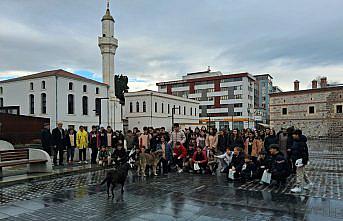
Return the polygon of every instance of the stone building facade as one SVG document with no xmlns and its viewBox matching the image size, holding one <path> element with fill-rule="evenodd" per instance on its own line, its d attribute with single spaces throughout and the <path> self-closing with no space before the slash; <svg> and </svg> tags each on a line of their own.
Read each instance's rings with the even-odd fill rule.
<svg viewBox="0 0 343 221">
<path fill-rule="evenodd" d="M 343 104 L 343 86 L 329 86 L 326 82 L 326 78 L 322 78 L 321 83 L 321 87 L 317 88 L 317 81 L 312 81 L 312 89 L 303 90 L 299 90 L 299 82 L 295 80 L 295 90 L 286 92 L 274 93 L 270 95 L 270 117 L 271 119 L 270 124 L 277 131 L 284 127 L 286 128 L 290 126 L 301 129 L 306 136 L 314 138 L 343 138 L 343 112 L 342 108 Z"/>
</svg>

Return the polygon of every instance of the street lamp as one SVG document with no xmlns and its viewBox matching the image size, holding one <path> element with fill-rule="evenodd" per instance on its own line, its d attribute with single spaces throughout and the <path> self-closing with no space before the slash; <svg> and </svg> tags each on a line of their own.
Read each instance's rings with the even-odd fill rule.
<svg viewBox="0 0 343 221">
<path fill-rule="evenodd" d="M 251 109 L 247 108 L 248 116 L 248 128 L 250 128 L 250 110 Z"/>
<path fill-rule="evenodd" d="M 96 112 L 94 113 L 99 116 L 99 127 L 100 129 L 101 121 L 101 110 L 102 110 L 101 106 L 101 102 L 102 100 L 106 100 L 110 99 L 107 97 L 103 97 L 105 98 L 96 98 L 95 101 L 95 110 L 92 110 Z"/>
<path fill-rule="evenodd" d="M 180 106 L 178 107 L 172 107 L 172 129 L 174 125 L 174 118 L 175 110 L 178 109 L 180 114 Z"/>
</svg>

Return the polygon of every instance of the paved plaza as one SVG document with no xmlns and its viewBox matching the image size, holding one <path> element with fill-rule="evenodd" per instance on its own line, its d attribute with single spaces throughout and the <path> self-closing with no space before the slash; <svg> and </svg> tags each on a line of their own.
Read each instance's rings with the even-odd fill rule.
<svg viewBox="0 0 343 221">
<path fill-rule="evenodd" d="M 311 151 L 311 163 L 308 168 L 310 177 L 315 184 L 312 189 L 299 195 L 290 193 L 294 178 L 290 178 L 289 185 L 281 189 L 250 182 L 243 184 L 236 182 L 228 182 L 221 173 L 216 176 L 206 175 L 198 175 L 185 173 L 178 175 L 174 173 L 164 176 L 143 178 L 130 174 L 123 196 L 117 188 L 114 199 L 107 199 L 105 186 L 99 186 L 107 171 L 102 170 L 43 181 L 39 181 L 3 187 L 0 193 L 0 220 L 7 220 L 319 220 L 343 220 L 343 203 L 341 199 L 343 187 L 342 149 L 337 147 L 324 152 L 317 149 L 318 143 Z"/>
</svg>

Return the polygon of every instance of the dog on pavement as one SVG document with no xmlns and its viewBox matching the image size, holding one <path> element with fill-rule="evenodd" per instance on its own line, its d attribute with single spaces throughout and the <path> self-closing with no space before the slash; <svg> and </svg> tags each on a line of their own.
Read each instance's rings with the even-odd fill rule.
<svg viewBox="0 0 343 221">
<path fill-rule="evenodd" d="M 112 198 L 114 198 L 114 189 L 117 183 L 121 185 L 121 193 L 125 192 L 124 191 L 124 185 L 127 178 L 129 169 L 130 169 L 130 165 L 129 163 L 125 163 L 125 164 L 119 166 L 117 170 L 109 170 L 105 178 L 102 182 L 101 185 L 107 183 L 107 194 L 109 198 L 110 196 L 110 189 L 111 187 Z"/>
<path fill-rule="evenodd" d="M 153 170 L 153 175 L 156 176 L 157 176 L 157 166 L 160 160 L 162 153 L 162 151 L 156 151 L 149 154 L 150 153 L 140 153 L 139 156 L 138 167 L 137 174 L 140 176 L 146 176 L 145 172 L 146 168 L 146 166 L 151 166 Z"/>
</svg>

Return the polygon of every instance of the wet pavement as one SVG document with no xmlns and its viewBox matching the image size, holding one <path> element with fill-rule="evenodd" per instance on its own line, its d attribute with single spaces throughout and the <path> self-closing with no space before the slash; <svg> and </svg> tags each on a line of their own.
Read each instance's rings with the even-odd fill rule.
<svg viewBox="0 0 343 221">
<path fill-rule="evenodd" d="M 329 220 L 343 220 L 343 203 L 341 199 L 343 187 L 342 148 L 335 148 L 330 151 L 311 150 L 311 163 L 308 168 L 310 178 L 315 184 L 312 189 L 301 194 L 292 194 L 289 189 L 293 187 L 294 178 L 291 178 L 287 187 L 280 189 L 276 187 L 266 186 L 251 182 L 246 183 L 228 182 L 221 173 L 216 176 L 191 174 L 185 173 L 178 175 L 174 173 L 164 176 L 143 178 L 132 175 L 129 178 L 123 195 L 117 187 L 114 199 L 108 199 L 104 186 L 99 186 L 107 171 L 102 170 L 43 181 L 37 181 L 0 188 L 0 220 L 312 220 L 316 221 Z"/>
</svg>

